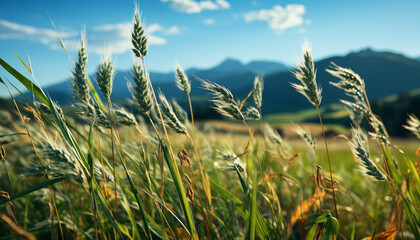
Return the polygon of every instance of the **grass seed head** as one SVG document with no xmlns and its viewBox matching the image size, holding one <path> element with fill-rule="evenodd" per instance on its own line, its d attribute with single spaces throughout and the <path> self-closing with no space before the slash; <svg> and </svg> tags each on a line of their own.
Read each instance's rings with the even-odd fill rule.
<svg viewBox="0 0 420 240">
<path fill-rule="evenodd" d="M 352 85 L 355 87 L 364 89 L 365 87 L 365 83 L 363 79 L 356 73 L 352 70 L 348 68 L 344 68 L 337 65 L 333 62 L 331 62 L 332 66 L 331 69 L 329 69 L 325 70 L 333 76 L 338 78 L 342 81 L 340 82 L 345 82 L 350 85 Z"/>
<path fill-rule="evenodd" d="M 131 126 L 136 125 L 137 123 L 135 116 L 131 113 L 127 112 L 124 108 L 117 108 L 119 109 L 115 109 L 114 112 L 115 119 L 117 123 L 122 125 Z"/>
<path fill-rule="evenodd" d="M 129 82 L 129 88 L 133 97 L 136 101 L 140 108 L 141 112 L 145 113 L 149 113 L 151 110 L 153 101 L 152 100 L 152 95 L 149 82 L 149 78 L 145 75 L 140 63 L 139 62 L 135 62 L 133 66 L 133 71 L 131 72 L 131 76 L 135 86 L 132 86 Z"/>
<path fill-rule="evenodd" d="M 373 161 L 369 157 L 369 152 L 366 145 L 367 139 L 363 134 L 363 133 L 360 129 L 352 128 L 352 142 L 350 143 L 355 160 L 360 171 L 365 175 L 375 180 L 380 181 L 386 181 L 387 179 L 386 175 L 381 172 Z"/>
<path fill-rule="evenodd" d="M 147 41 L 147 37 L 145 33 L 145 28 L 141 22 L 141 17 L 138 8 L 136 7 L 133 19 L 133 28 L 131 34 L 131 36 L 132 50 L 136 57 L 142 58 L 143 60 L 146 55 L 148 50 Z"/>
<path fill-rule="evenodd" d="M 377 116 L 374 115 L 369 117 L 372 124 L 376 125 L 375 126 L 371 126 L 374 128 L 376 126 L 377 134 L 375 133 L 371 133 L 372 136 L 376 138 L 379 138 L 382 143 L 382 144 L 386 145 L 390 147 L 391 145 L 389 138 L 389 135 L 383 123 Z"/>
<path fill-rule="evenodd" d="M 83 32 L 80 42 L 80 47 L 78 51 L 78 57 L 76 62 L 74 63 L 71 77 L 74 97 L 76 101 L 84 102 L 88 102 L 90 98 L 90 93 L 89 86 L 87 80 L 87 73 L 86 75 L 87 67 L 87 59 L 88 61 L 86 50 L 86 40 L 85 35 Z"/>
<path fill-rule="evenodd" d="M 162 112 L 164 116 L 164 121 L 171 129 L 180 134 L 187 134 L 185 126 L 178 118 L 175 113 L 172 106 L 163 94 L 162 92 L 159 92 L 159 98 L 161 102 L 161 106 Z"/>
<path fill-rule="evenodd" d="M 112 92 L 114 78 L 115 76 L 115 70 L 114 63 L 109 53 L 103 57 L 96 73 L 96 78 L 99 88 L 107 100 L 109 100 Z"/>
<path fill-rule="evenodd" d="M 251 106 L 250 108 L 249 106 L 243 114 L 243 116 L 244 116 L 246 120 L 257 120 L 261 119 L 261 116 L 259 110 L 256 108 Z"/>
<path fill-rule="evenodd" d="M 263 78 L 260 76 L 256 76 L 254 80 L 254 86 L 253 97 L 255 105 L 258 109 L 260 109 L 262 105 L 262 94 L 264 86 Z"/>
<path fill-rule="evenodd" d="M 172 105 L 175 113 L 179 120 L 183 123 L 187 123 L 188 121 L 188 114 L 178 103 L 175 99 L 172 99 Z"/>
<path fill-rule="evenodd" d="M 407 125 L 402 126 L 411 132 L 418 138 L 420 139 L 420 121 L 414 114 L 410 114 L 408 117 L 407 121 Z"/>
<path fill-rule="evenodd" d="M 361 101 L 349 102 L 351 101 L 344 100 L 340 100 L 341 104 L 342 103 L 351 109 L 352 109 L 352 111 L 358 114 L 362 113 L 365 114 L 369 114 L 369 109 L 365 102 Z"/>
<path fill-rule="evenodd" d="M 310 146 L 313 151 L 316 151 L 316 140 L 310 132 L 305 130 L 298 125 L 295 130 L 298 135 Z"/>
<path fill-rule="evenodd" d="M 272 128 L 269 124 L 264 124 L 264 127 L 266 135 L 269 139 L 270 141 L 279 145 L 280 146 L 284 145 L 283 144 L 283 140 L 279 133 Z"/>
<path fill-rule="evenodd" d="M 176 72 L 175 76 L 176 80 L 176 86 L 187 95 L 189 95 L 191 90 L 191 83 L 188 78 L 188 77 L 183 69 L 179 63 L 177 63 L 176 66 Z"/>
<path fill-rule="evenodd" d="M 215 110 L 220 114 L 229 118 L 241 121 L 244 121 L 245 119 L 239 108 L 238 103 L 234 99 L 232 94 L 229 89 L 225 88 L 225 87 L 213 82 L 205 80 L 199 79 L 203 88 L 210 91 L 212 93 L 213 97 L 211 101 L 215 104 Z"/>
<path fill-rule="evenodd" d="M 295 83 L 291 83 L 292 87 L 296 89 L 296 91 L 300 93 L 308 99 L 310 103 L 317 107 L 320 105 L 322 98 L 322 89 L 317 86 L 316 77 L 316 70 L 314 66 L 314 62 L 311 54 L 311 50 L 308 42 L 305 41 L 303 48 L 303 60 L 297 64 L 297 70 L 293 72 L 294 77 L 300 81 L 300 84 Z"/>
</svg>

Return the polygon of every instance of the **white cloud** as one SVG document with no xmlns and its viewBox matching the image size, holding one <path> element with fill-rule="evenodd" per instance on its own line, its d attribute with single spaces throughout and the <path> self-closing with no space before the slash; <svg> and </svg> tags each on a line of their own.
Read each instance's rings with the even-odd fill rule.
<svg viewBox="0 0 420 240">
<path fill-rule="evenodd" d="M 259 20 L 260 21 L 266 21 L 271 29 L 275 31 L 280 34 L 286 29 L 300 26 L 304 24 L 304 20 L 303 16 L 305 13 L 305 6 L 300 4 L 288 4 L 284 9 L 281 5 L 276 5 L 271 9 L 264 9 L 255 11 L 251 11 L 243 15 L 245 21 L 250 22 Z"/>
<path fill-rule="evenodd" d="M 182 32 L 181 31 L 180 27 L 176 26 L 172 26 L 168 28 L 164 31 L 165 36 L 166 35 L 178 35 Z"/>
<path fill-rule="evenodd" d="M 0 39 L 21 39 L 35 41 L 47 45 L 57 41 L 57 35 L 55 31 L 51 29 L 40 28 L 36 28 L 31 26 L 20 24 L 4 20 L 0 20 Z M 72 37 L 76 36 L 79 33 L 75 32 L 60 32 L 60 34 L 63 38 Z"/>
<path fill-rule="evenodd" d="M 229 1 L 228 3 L 226 0 L 216 0 L 216 3 L 220 5 L 218 6 L 220 6 L 225 9 L 229 9 L 230 7 Z"/>
<path fill-rule="evenodd" d="M 225 0 L 218 0 L 214 1 L 210 0 L 197 1 L 193 0 L 160 0 L 163 2 L 169 2 L 172 9 L 176 10 L 177 11 L 190 14 L 195 13 L 199 13 L 205 10 L 216 10 L 229 9 L 230 7 L 230 3 Z"/>
<path fill-rule="evenodd" d="M 213 25 L 215 22 L 216 21 L 212 18 L 206 18 L 208 19 L 204 19 L 203 22 L 205 25 Z"/>
<path fill-rule="evenodd" d="M 131 49 L 131 40 L 130 42 L 132 24 L 129 22 L 122 22 L 124 23 L 108 24 L 99 26 L 87 31 L 88 47 L 88 51 L 98 54 L 104 54 L 110 46 L 112 53 L 117 54 L 125 52 Z M 0 20 L 0 39 L 18 39 L 35 41 L 48 46 L 52 49 L 57 50 L 61 49 L 55 30 L 38 28 L 6 21 L 4 20 Z M 159 45 L 166 44 L 167 40 L 165 38 L 157 36 L 154 34 L 173 35 L 180 34 L 181 30 L 178 26 L 171 26 L 167 28 L 164 27 L 159 24 L 151 24 L 146 27 L 146 31 L 148 34 L 148 45 Z M 66 32 L 60 32 L 60 35 L 68 50 L 75 51 L 78 47 L 78 33 L 74 31 L 70 31 Z"/>
</svg>

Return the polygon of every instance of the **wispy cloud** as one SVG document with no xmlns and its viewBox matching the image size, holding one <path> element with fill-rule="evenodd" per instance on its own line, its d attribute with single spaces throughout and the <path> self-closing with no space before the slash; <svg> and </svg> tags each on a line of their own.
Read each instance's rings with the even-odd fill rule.
<svg viewBox="0 0 420 240">
<path fill-rule="evenodd" d="M 206 18 L 208 19 L 204 19 L 203 22 L 205 25 L 213 25 L 215 22 L 216 21 L 212 18 Z"/>
<path fill-rule="evenodd" d="M 279 5 L 275 5 L 272 9 L 264 9 L 253 11 L 248 12 L 243 15 L 245 22 L 260 21 L 266 21 L 271 29 L 275 31 L 280 34 L 287 29 L 296 27 L 300 26 L 304 24 L 304 20 L 303 16 L 305 13 L 305 6 L 300 4 L 290 4 L 283 7 Z"/>
<path fill-rule="evenodd" d="M 175 25 L 168 28 L 165 28 L 159 24 L 155 23 L 156 24 L 152 24 L 147 27 L 147 32 L 150 34 L 156 32 L 160 32 L 164 34 L 165 35 L 169 35 L 167 36 L 174 35 L 178 35 L 181 33 L 181 29 L 180 27 Z"/>
<path fill-rule="evenodd" d="M 225 0 L 214 0 L 216 1 L 208 0 L 199 1 L 191 0 L 161 0 L 162 2 L 166 2 L 170 3 L 171 8 L 177 11 L 184 13 L 190 14 L 195 13 L 199 13 L 206 10 L 216 10 L 229 9 L 230 7 L 230 3 Z"/>
<path fill-rule="evenodd" d="M 21 39 L 33 41 L 41 43 L 47 45 L 57 41 L 57 35 L 55 31 L 50 29 L 41 28 L 37 28 L 30 26 L 16 23 L 0 19 L 0 39 Z M 60 32 L 60 34 L 63 38 L 67 38 L 77 36 L 79 33 L 72 31 L 74 32 Z"/>
<path fill-rule="evenodd" d="M 88 47 L 88 51 L 98 54 L 104 54 L 110 46 L 112 53 L 117 54 L 125 52 L 132 48 L 130 40 L 132 23 L 128 22 L 124 22 L 122 23 L 110 24 L 102 25 L 95 27 L 91 30 L 87 31 Z M 0 39 L 18 39 L 35 41 L 48 46 L 52 49 L 59 49 L 61 48 L 59 44 L 56 32 L 54 30 L 34 27 L 11 22 L 3 20 L 0 20 Z M 148 34 L 148 41 L 149 45 L 161 45 L 167 42 L 166 38 L 153 35 L 155 34 L 159 34 L 167 36 L 173 35 L 177 35 L 181 33 L 181 28 L 175 25 L 166 28 L 156 23 L 147 26 L 146 31 Z M 78 49 L 78 39 L 79 33 L 76 31 L 70 31 L 66 32 L 60 32 L 60 35 L 68 50 L 73 51 Z"/>
</svg>

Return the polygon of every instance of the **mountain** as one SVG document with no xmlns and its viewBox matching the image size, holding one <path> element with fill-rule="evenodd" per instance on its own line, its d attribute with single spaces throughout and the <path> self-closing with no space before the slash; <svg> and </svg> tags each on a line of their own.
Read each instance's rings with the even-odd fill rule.
<svg viewBox="0 0 420 240">
<path fill-rule="evenodd" d="M 323 97 L 322 101 L 322 105 L 338 102 L 341 99 L 346 98 L 342 91 L 329 84 L 332 81 L 338 81 L 328 73 L 324 70 L 331 66 L 331 61 L 342 67 L 350 68 L 360 75 L 365 81 L 367 94 L 370 100 L 378 99 L 390 95 L 409 91 L 416 88 L 420 88 L 420 62 L 396 53 L 388 52 L 377 52 L 370 49 L 365 49 L 360 51 L 351 53 L 347 55 L 330 57 L 316 62 L 315 66 L 317 69 L 317 82 L 323 89 L 322 93 Z M 291 82 L 297 82 L 290 72 L 281 72 L 272 74 L 266 76 L 263 97 L 263 109 L 264 113 L 282 112 L 293 112 L 312 107 L 305 98 L 295 91 L 290 85 Z M 250 82 L 247 87 L 233 92 L 243 98 L 253 86 Z"/>
<path fill-rule="evenodd" d="M 244 99 L 253 88 L 253 80 L 256 74 L 264 74 L 263 113 L 292 112 L 313 108 L 306 99 L 295 91 L 289 84 L 297 81 L 286 66 L 280 63 L 265 61 L 255 61 L 245 64 L 233 59 L 227 59 L 214 67 L 209 69 L 201 69 L 193 68 L 186 70 L 191 81 L 192 85 L 191 95 L 195 106 L 200 105 L 205 108 L 211 104 L 208 100 L 209 96 L 207 92 L 201 88 L 199 83 L 194 77 L 211 80 L 224 86 L 231 90 L 235 98 Z M 346 55 L 329 57 L 316 62 L 318 84 L 323 88 L 322 106 L 337 102 L 346 97 L 342 91 L 330 85 L 329 82 L 337 80 L 325 71 L 333 62 L 342 67 L 350 68 L 360 75 L 365 81 L 368 96 L 371 101 L 395 94 L 406 92 L 420 87 L 420 61 L 392 52 L 379 52 L 368 48 L 360 51 L 350 53 Z M 181 105 L 185 104 L 185 96 L 174 84 L 174 73 L 161 73 L 151 72 L 151 79 L 156 90 L 160 89 L 169 98 L 178 98 Z M 54 100 L 64 103 L 72 102 L 70 80 L 44 88 Z M 112 97 L 115 101 L 130 98 L 130 93 L 127 87 L 127 82 L 130 77 L 128 71 L 119 71 L 116 75 Z M 248 103 L 253 102 L 251 97 Z M 90 76 L 92 80 L 95 76 Z"/>
<path fill-rule="evenodd" d="M 270 74 L 274 72 L 283 71 L 289 69 L 286 65 L 281 63 L 270 61 L 253 61 L 246 64 L 234 59 L 228 58 L 214 67 L 207 69 L 192 68 L 185 70 L 192 82 L 192 95 L 194 96 L 206 94 L 204 90 L 199 87 L 199 82 L 194 80 L 197 77 L 210 80 L 224 85 L 230 89 L 241 89 L 249 84 L 257 74 Z M 159 72 L 150 72 L 150 78 L 155 88 L 160 89 L 169 97 L 180 97 L 184 94 L 174 86 L 174 82 L 175 76 L 174 72 L 163 73 Z M 62 104 L 66 104 L 73 101 L 72 96 L 70 79 L 65 81 L 45 88 L 43 89 L 56 101 Z M 130 98 L 130 93 L 126 83 L 131 79 L 129 71 L 117 71 L 114 81 L 114 85 L 113 92 L 111 96 L 114 100 L 118 100 Z M 98 88 L 94 80 L 95 76 L 90 74 L 90 78 L 97 90 Z"/>
</svg>

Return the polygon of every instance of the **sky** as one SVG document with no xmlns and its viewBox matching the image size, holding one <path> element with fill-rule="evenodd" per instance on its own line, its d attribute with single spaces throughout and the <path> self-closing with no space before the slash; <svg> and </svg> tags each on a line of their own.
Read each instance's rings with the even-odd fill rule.
<svg viewBox="0 0 420 240">
<path fill-rule="evenodd" d="M 298 1 L 274 0 L 143 0 L 137 2 L 148 34 L 149 50 L 145 60 L 149 70 L 167 72 L 173 70 L 177 61 L 186 69 L 192 67 L 209 68 L 228 58 L 234 58 L 246 63 L 253 60 L 271 60 L 294 65 L 301 52 L 302 43 L 307 40 L 311 43 L 315 60 L 335 55 L 342 55 L 368 47 L 378 50 L 394 51 L 412 57 L 420 57 L 420 16 L 418 12 L 420 1 L 416 0 L 399 1 L 393 0 L 317 0 Z M 112 52 L 118 70 L 123 71 L 131 68 L 133 59 L 130 42 L 131 24 L 136 1 L 112 1 L 46 0 L 42 1 L 24 0 L 0 0 L 0 57 L 21 72 L 27 73 L 16 54 L 28 63 L 28 56 L 37 81 L 44 87 L 64 80 L 70 77 L 72 63 L 69 58 L 76 59 L 78 44 L 82 31 L 86 31 L 88 42 L 88 72 L 93 73 L 97 67 L 102 56 L 108 51 Z M 69 56 L 62 49 L 49 17 L 51 17 L 66 46 Z M 13 80 L 4 70 L 0 68 L 0 76 Z M 7 90 L 0 85 L 0 96 L 6 96 Z"/>
</svg>

